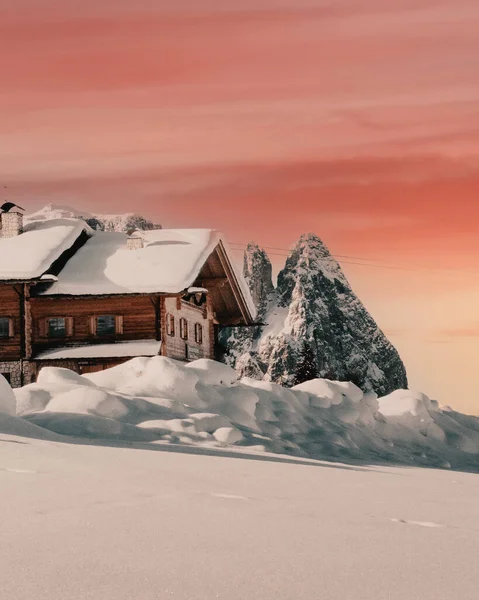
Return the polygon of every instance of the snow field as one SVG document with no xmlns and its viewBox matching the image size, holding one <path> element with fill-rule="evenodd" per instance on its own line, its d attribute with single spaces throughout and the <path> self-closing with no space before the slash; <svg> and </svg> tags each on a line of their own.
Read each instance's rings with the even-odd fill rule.
<svg viewBox="0 0 479 600">
<path fill-rule="evenodd" d="M 82 376 L 62 368 L 43 368 L 36 383 L 15 391 L 17 415 L 30 423 L 63 435 L 145 442 L 195 444 L 210 447 L 238 445 L 252 449 L 308 457 L 376 462 L 388 461 L 405 464 L 474 469 L 479 468 L 479 418 L 459 414 L 416 392 L 401 390 L 379 399 L 372 393 L 365 394 L 352 383 L 315 379 L 290 389 L 268 382 L 245 378 L 238 380 L 237 372 L 226 365 L 205 359 L 186 364 L 160 356 L 150 358 L 140 357 L 108 370 Z M 5 381 L 0 381 L 0 410 L 11 416 L 14 412 L 13 392 Z"/>
</svg>

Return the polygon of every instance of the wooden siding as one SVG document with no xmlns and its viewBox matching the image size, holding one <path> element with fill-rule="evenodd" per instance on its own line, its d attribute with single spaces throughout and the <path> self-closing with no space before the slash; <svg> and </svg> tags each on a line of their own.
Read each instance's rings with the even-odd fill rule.
<svg viewBox="0 0 479 600">
<path fill-rule="evenodd" d="M 63 360 L 37 361 L 35 364 L 36 366 L 35 378 L 43 367 L 61 367 L 70 369 L 79 374 L 86 374 L 100 371 L 120 365 L 128 359 L 110 359 L 104 358 L 102 359 L 76 360 L 71 359 Z"/>
<path fill-rule="evenodd" d="M 22 358 L 22 330 L 21 307 L 22 301 L 21 297 L 23 284 L 14 285 L 0 284 L 0 317 L 6 317 L 11 319 L 12 336 L 0 338 L 0 360 L 16 360 Z"/>
<path fill-rule="evenodd" d="M 162 333 L 163 337 L 162 354 L 171 358 L 182 360 L 194 360 L 198 358 L 214 358 L 214 338 L 211 334 L 213 321 L 213 317 L 210 302 L 203 308 L 198 308 L 191 304 L 172 297 L 164 297 L 162 304 L 162 319 L 163 329 Z M 180 335 L 180 318 L 186 319 L 188 331 L 188 340 L 182 339 Z M 175 319 L 174 336 L 167 334 L 167 321 L 168 315 L 172 315 Z M 202 329 L 202 344 L 197 343 L 195 339 L 195 324 L 201 325 Z"/>
<path fill-rule="evenodd" d="M 142 339 L 157 339 L 157 328 L 155 306 L 156 297 L 146 296 L 111 296 L 103 297 L 72 298 L 68 297 L 37 297 L 31 299 L 32 324 L 32 341 L 34 355 L 42 350 L 76 342 L 83 343 L 88 342 L 93 343 L 123 341 Z M 46 337 L 45 319 L 52 317 L 64 317 L 73 319 L 71 334 L 66 338 L 53 339 Z M 100 336 L 95 335 L 92 325 L 92 317 L 97 317 L 102 315 L 111 315 L 123 318 L 115 320 L 118 333 Z"/>
</svg>

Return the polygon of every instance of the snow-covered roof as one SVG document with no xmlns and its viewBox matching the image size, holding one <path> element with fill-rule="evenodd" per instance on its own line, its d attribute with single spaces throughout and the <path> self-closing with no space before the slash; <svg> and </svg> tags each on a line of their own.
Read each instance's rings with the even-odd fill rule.
<svg viewBox="0 0 479 600">
<path fill-rule="evenodd" d="M 93 232 L 92 236 L 76 253 L 68 262 L 58 276 L 58 281 L 40 294 L 47 295 L 89 295 L 135 293 L 179 293 L 190 287 L 198 276 L 201 269 L 217 245 L 221 242 L 226 251 L 239 286 L 252 315 L 256 313 L 249 290 L 242 276 L 236 271 L 230 254 L 222 239 L 220 232 L 208 229 L 162 229 L 142 232 L 145 247 L 132 250 L 127 248 L 125 233 L 113 232 Z"/>
<path fill-rule="evenodd" d="M 40 277 L 65 251 L 71 247 L 82 232 L 91 230 L 85 222 L 77 219 L 55 219 L 47 221 L 31 223 L 25 227 L 24 233 L 10 238 L 0 238 L 0 280 L 26 280 Z"/>
<path fill-rule="evenodd" d="M 118 358 L 144 356 L 155 356 L 159 354 L 162 342 L 154 340 L 137 340 L 131 341 L 103 344 L 96 344 L 80 346 L 61 347 L 44 351 L 35 357 L 35 360 L 81 359 L 85 358 Z"/>
</svg>

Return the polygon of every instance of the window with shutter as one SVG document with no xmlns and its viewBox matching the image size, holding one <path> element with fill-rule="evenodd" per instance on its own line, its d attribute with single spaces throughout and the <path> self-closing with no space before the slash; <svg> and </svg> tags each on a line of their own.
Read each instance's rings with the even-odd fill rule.
<svg viewBox="0 0 479 600">
<path fill-rule="evenodd" d="M 201 324 L 197 323 L 195 325 L 195 342 L 200 345 L 203 343 L 203 328 Z"/>
<path fill-rule="evenodd" d="M 173 315 L 169 314 L 168 314 L 166 319 L 167 329 L 167 334 L 172 337 L 176 336 L 175 335 L 175 319 Z"/>
<path fill-rule="evenodd" d="M 186 340 L 188 339 L 188 323 L 186 319 L 181 317 L 180 322 L 180 335 L 181 339 Z"/>
</svg>

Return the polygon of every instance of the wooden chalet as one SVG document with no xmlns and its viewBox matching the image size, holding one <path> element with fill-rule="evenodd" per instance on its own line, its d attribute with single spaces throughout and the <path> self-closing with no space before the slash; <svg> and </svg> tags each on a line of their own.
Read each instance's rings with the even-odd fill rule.
<svg viewBox="0 0 479 600">
<path fill-rule="evenodd" d="M 235 268 L 228 248 L 219 232 L 212 230 L 170 230 L 136 231 L 131 234 L 93 231 L 80 219 L 67 219 L 33 222 L 24 227 L 20 213 L 3 213 L 0 231 L 0 371 L 15 387 L 31 382 L 43 366 L 61 366 L 83 373 L 101 370 L 138 356 L 161 355 L 184 361 L 217 357 L 218 329 L 223 326 L 247 326 L 254 324 L 255 310 L 246 282 Z"/>
</svg>

